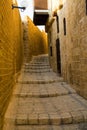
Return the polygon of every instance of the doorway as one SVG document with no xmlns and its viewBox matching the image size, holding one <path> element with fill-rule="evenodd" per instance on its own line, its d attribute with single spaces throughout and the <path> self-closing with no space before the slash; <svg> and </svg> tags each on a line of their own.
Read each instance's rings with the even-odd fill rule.
<svg viewBox="0 0 87 130">
<path fill-rule="evenodd" d="M 57 71 L 61 76 L 61 62 L 60 49 L 60 40 L 58 38 L 56 41 L 56 51 L 57 63 Z"/>
</svg>

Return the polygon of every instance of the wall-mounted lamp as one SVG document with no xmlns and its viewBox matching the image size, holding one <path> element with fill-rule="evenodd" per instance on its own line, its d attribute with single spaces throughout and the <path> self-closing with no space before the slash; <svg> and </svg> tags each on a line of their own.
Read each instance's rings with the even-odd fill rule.
<svg viewBox="0 0 87 130">
<path fill-rule="evenodd" d="M 53 17 L 57 16 L 57 11 L 62 9 L 63 8 L 63 4 L 60 4 L 53 12 Z"/>
<path fill-rule="evenodd" d="M 55 17 L 53 17 L 49 20 L 48 19 L 48 23 L 47 21 L 45 28 L 45 31 L 48 32 L 55 19 Z"/>
<path fill-rule="evenodd" d="M 12 4 L 12 9 L 17 8 L 22 10 L 20 11 L 24 11 L 26 8 L 27 7 L 23 7 L 17 6 Z"/>
</svg>

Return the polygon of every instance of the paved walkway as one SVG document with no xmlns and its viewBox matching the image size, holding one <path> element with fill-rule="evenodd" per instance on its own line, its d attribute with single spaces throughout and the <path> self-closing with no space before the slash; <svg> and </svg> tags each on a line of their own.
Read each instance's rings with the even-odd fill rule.
<svg viewBox="0 0 87 130">
<path fill-rule="evenodd" d="M 25 63 L 22 70 L 21 74 L 18 80 L 13 93 L 13 97 L 10 103 L 5 116 L 4 130 L 87 130 L 87 101 L 80 96 L 72 89 L 70 85 L 63 81 L 63 78 L 58 76 L 57 74 L 53 72 L 49 65 L 47 55 L 40 55 L 42 56 L 33 57 L 31 63 Z"/>
</svg>

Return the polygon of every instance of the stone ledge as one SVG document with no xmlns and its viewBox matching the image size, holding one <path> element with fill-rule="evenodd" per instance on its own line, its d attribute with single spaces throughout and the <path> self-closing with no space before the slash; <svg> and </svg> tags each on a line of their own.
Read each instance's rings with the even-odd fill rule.
<svg viewBox="0 0 87 130">
<path fill-rule="evenodd" d="M 18 80 L 18 83 L 25 84 L 47 84 L 56 82 L 60 82 L 63 81 L 63 78 L 58 78 L 60 79 L 47 80 L 23 80 L 25 81 L 21 80 Z"/>
<path fill-rule="evenodd" d="M 83 113 L 76 111 L 78 112 L 70 112 L 72 113 L 67 112 L 59 114 L 57 113 L 52 113 L 48 114 L 44 113 L 40 114 L 28 114 L 30 115 L 24 114 L 19 114 L 16 116 L 15 123 L 17 125 L 59 125 L 70 124 L 81 123 L 85 123 L 84 119 L 85 119 L 84 115 L 81 114 Z"/>
</svg>

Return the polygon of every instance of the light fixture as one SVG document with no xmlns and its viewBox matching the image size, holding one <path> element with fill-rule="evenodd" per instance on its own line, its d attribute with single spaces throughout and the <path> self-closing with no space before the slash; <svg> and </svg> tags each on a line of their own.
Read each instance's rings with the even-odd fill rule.
<svg viewBox="0 0 87 130">
<path fill-rule="evenodd" d="M 57 16 L 57 11 L 62 9 L 63 8 L 63 4 L 61 4 L 54 10 L 52 16 L 53 14 L 53 17 Z"/>
<path fill-rule="evenodd" d="M 27 8 L 24 6 L 19 6 L 15 5 L 17 4 L 16 0 L 13 0 L 12 9 L 17 8 L 22 10 L 20 11 L 23 11 Z"/>
<path fill-rule="evenodd" d="M 20 9 L 24 11 L 26 8 L 27 7 L 23 7 L 17 6 L 12 4 L 12 9 L 16 8 Z"/>
<path fill-rule="evenodd" d="M 48 23 L 47 21 L 45 28 L 45 30 L 47 33 L 55 20 L 55 17 L 53 17 L 49 20 L 48 19 Z"/>
</svg>

